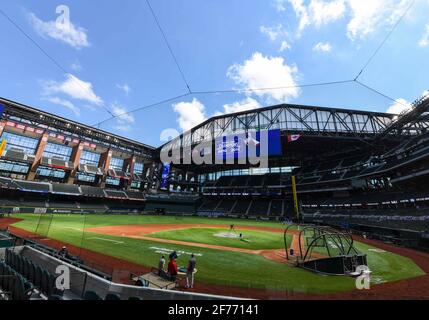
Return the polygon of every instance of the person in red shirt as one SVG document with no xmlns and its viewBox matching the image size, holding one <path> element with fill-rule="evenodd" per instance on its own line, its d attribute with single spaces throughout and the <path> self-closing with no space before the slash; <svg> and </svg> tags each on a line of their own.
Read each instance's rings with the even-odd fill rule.
<svg viewBox="0 0 429 320">
<path fill-rule="evenodd" d="M 168 272 L 170 279 L 170 281 L 176 281 L 177 276 L 178 272 L 178 268 L 177 266 L 176 259 L 175 258 L 171 258 L 169 263 L 168 266 Z"/>
</svg>

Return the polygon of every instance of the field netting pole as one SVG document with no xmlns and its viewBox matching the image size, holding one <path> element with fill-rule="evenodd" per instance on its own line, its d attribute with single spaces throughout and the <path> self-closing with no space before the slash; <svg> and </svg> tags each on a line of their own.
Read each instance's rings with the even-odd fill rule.
<svg viewBox="0 0 429 320">
<path fill-rule="evenodd" d="M 294 209 L 296 218 L 299 223 L 300 220 L 299 208 L 298 201 L 296 185 L 296 179 L 295 175 L 292 175 L 291 179 L 292 183 L 292 188 L 294 205 Z"/>
<path fill-rule="evenodd" d="M 79 248 L 79 257 L 82 261 L 82 249 L 85 235 L 86 221 L 87 214 L 85 212 L 84 214 L 83 213 L 84 217 L 82 232 L 81 241 Z"/>
<path fill-rule="evenodd" d="M 40 212 L 38 222 L 36 226 L 35 233 L 35 237 L 40 236 L 42 240 L 43 238 L 47 238 L 50 230 L 51 224 L 53 219 L 53 215 L 52 213 L 44 212 Z"/>
</svg>

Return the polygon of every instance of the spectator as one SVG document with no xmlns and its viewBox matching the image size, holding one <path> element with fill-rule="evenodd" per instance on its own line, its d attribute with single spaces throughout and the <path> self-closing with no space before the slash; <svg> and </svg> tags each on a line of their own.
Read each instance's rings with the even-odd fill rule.
<svg viewBox="0 0 429 320">
<path fill-rule="evenodd" d="M 191 257 L 188 263 L 187 272 L 187 288 L 193 288 L 194 282 L 194 276 L 196 264 L 196 259 L 194 255 L 195 254 L 191 254 Z"/>
<path fill-rule="evenodd" d="M 158 268 L 158 275 L 161 276 L 164 272 L 165 263 L 166 261 L 164 256 L 163 255 L 159 261 Z"/>
<path fill-rule="evenodd" d="M 177 255 L 176 251 L 173 251 L 169 256 L 170 261 L 172 259 L 177 259 L 178 256 Z"/>
<path fill-rule="evenodd" d="M 69 256 L 67 248 L 64 245 L 61 249 L 60 251 L 59 249 L 58 255 L 64 258 L 67 258 Z"/>
<path fill-rule="evenodd" d="M 176 281 L 177 276 L 178 272 L 178 268 L 177 266 L 176 259 L 172 257 L 171 256 L 168 266 L 168 270 L 169 280 L 174 282 L 175 281 Z"/>
</svg>

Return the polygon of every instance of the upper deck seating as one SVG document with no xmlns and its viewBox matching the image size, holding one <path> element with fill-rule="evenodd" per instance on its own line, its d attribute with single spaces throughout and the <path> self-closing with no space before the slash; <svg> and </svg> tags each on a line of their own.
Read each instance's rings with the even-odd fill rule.
<svg viewBox="0 0 429 320">
<path fill-rule="evenodd" d="M 128 199 L 128 198 L 125 192 L 120 190 L 106 190 L 108 189 L 104 190 L 107 197 L 114 198 L 124 199 Z"/>
<path fill-rule="evenodd" d="M 14 180 L 15 184 L 17 185 L 19 189 L 28 191 L 37 192 L 44 192 L 48 193 L 50 190 L 50 185 L 49 183 L 37 182 L 24 181 L 20 180 Z"/>
<path fill-rule="evenodd" d="M 132 191 L 125 191 L 125 192 L 129 199 L 138 200 L 144 200 L 145 198 L 143 193 L 142 192 Z"/>
<path fill-rule="evenodd" d="M 78 185 L 61 184 L 57 183 L 52 183 L 52 192 L 55 193 L 64 194 L 77 195 L 81 195 L 81 192 Z"/>
</svg>

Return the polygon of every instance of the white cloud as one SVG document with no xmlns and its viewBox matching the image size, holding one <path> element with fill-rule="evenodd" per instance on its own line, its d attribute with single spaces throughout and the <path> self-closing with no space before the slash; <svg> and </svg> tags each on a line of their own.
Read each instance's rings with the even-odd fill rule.
<svg viewBox="0 0 429 320">
<path fill-rule="evenodd" d="M 317 26 L 321 26 L 337 20 L 343 17 L 346 11 L 345 1 L 343 0 L 328 1 L 318 0 L 312 0 L 309 6 L 310 16 L 311 21 Z"/>
<path fill-rule="evenodd" d="M 281 46 L 279 50 L 281 52 L 283 52 L 287 50 L 290 50 L 291 48 L 290 44 L 286 41 L 282 41 Z"/>
<path fill-rule="evenodd" d="M 287 0 L 274 0 L 274 3 L 273 4 L 276 9 L 278 12 L 282 12 L 286 11 L 285 2 L 286 4 Z"/>
<path fill-rule="evenodd" d="M 271 27 L 261 26 L 259 31 L 267 36 L 268 36 L 271 41 L 276 41 L 277 39 L 287 37 L 288 35 L 287 31 L 283 28 L 283 25 L 279 24 L 277 26 Z"/>
<path fill-rule="evenodd" d="M 42 83 L 46 95 L 61 93 L 66 95 L 74 99 L 86 101 L 99 106 L 102 105 L 103 102 L 101 98 L 94 93 L 92 83 L 83 81 L 71 74 L 66 74 L 67 79 L 63 82 L 58 82 L 50 80 Z"/>
<path fill-rule="evenodd" d="M 397 99 L 396 102 L 391 105 L 386 112 L 389 113 L 395 114 L 399 114 L 405 111 L 410 109 L 411 105 L 409 102 L 404 99 L 400 98 L 402 99 Z"/>
<path fill-rule="evenodd" d="M 289 33 L 285 30 L 282 24 L 278 24 L 278 25 L 270 27 L 265 26 L 261 26 L 260 28 L 260 32 L 268 37 L 272 42 L 281 41 L 281 43 L 279 51 L 282 52 L 292 49 L 290 43 L 285 40 L 290 38 L 290 37 Z"/>
<path fill-rule="evenodd" d="M 420 40 L 419 41 L 419 46 L 421 47 L 425 47 L 429 46 L 429 23 L 426 27 L 425 31 Z"/>
<path fill-rule="evenodd" d="M 324 42 L 319 42 L 313 47 L 313 51 L 320 52 L 330 52 L 332 49 L 332 47 L 330 43 L 329 42 L 323 43 Z"/>
<path fill-rule="evenodd" d="M 348 24 L 347 29 L 347 33 L 349 38 L 353 40 L 358 38 L 362 38 L 371 33 L 376 29 L 376 27 L 380 22 L 382 18 L 382 14 L 381 14 L 384 10 L 385 0 L 349 0 L 349 4 L 351 9 L 352 18 Z"/>
<path fill-rule="evenodd" d="M 73 103 L 65 99 L 62 99 L 58 97 L 50 97 L 46 99 L 46 100 L 56 105 L 59 105 L 64 107 L 68 109 L 73 112 L 76 116 L 80 116 L 81 112 L 80 113 L 80 108 L 75 106 Z"/>
<path fill-rule="evenodd" d="M 84 28 L 76 26 L 70 22 L 67 27 L 65 26 L 60 27 L 55 21 L 44 21 L 38 18 L 35 14 L 30 12 L 28 16 L 29 21 L 35 31 L 41 36 L 45 38 L 48 37 L 58 40 L 67 44 L 77 49 L 80 49 L 84 47 L 88 47 L 90 45 L 88 39 L 87 32 Z"/>
<path fill-rule="evenodd" d="M 250 97 L 247 97 L 246 99 L 236 102 L 229 104 L 225 104 L 223 107 L 223 111 L 221 112 L 219 111 L 215 113 L 216 116 L 221 115 L 234 113 L 246 111 L 256 109 L 261 107 L 260 103 L 256 100 Z"/>
<path fill-rule="evenodd" d="M 287 64 L 282 57 L 273 57 L 263 56 L 260 52 L 255 52 L 252 57 L 241 64 L 235 64 L 230 67 L 227 72 L 227 76 L 244 89 L 271 88 L 279 88 L 279 89 L 272 89 L 252 91 L 250 94 L 254 94 L 261 97 L 267 98 L 268 103 L 276 101 L 282 102 L 286 102 L 294 98 L 298 97 L 300 93 L 300 89 L 296 87 L 297 83 L 295 78 L 298 71 L 297 66 Z M 280 89 L 279 87 L 288 87 Z"/>
<path fill-rule="evenodd" d="M 349 19 L 347 26 L 347 35 L 351 40 L 362 39 L 375 31 L 382 26 L 391 26 L 398 20 L 408 7 L 412 0 L 312 0 L 308 1 L 300 0 L 288 0 L 294 11 L 296 16 L 299 21 L 297 36 L 299 36 L 304 29 L 311 26 L 318 28 L 339 20 L 347 16 Z"/>
<path fill-rule="evenodd" d="M 72 63 L 70 66 L 71 70 L 76 71 L 81 71 L 83 68 L 79 62 L 74 62 L 76 63 Z"/>
<path fill-rule="evenodd" d="M 184 132 L 192 128 L 206 120 L 205 111 L 205 106 L 195 98 L 190 102 L 180 102 L 172 105 L 174 112 L 178 113 L 178 117 L 177 121 L 180 127 Z"/>
<path fill-rule="evenodd" d="M 336 0 L 332 1 L 318 0 L 311 0 L 308 6 L 306 6 L 304 0 L 288 0 L 294 10 L 296 15 L 299 20 L 298 32 L 298 36 L 307 27 L 311 25 L 318 27 L 322 26 L 335 21 L 343 17 L 346 11 L 345 0 Z"/>
<path fill-rule="evenodd" d="M 131 130 L 132 126 L 135 122 L 135 118 L 134 118 L 133 114 L 129 113 L 127 109 L 116 102 L 111 105 L 112 114 L 113 113 L 116 117 L 116 125 L 112 127 L 120 131 L 127 132 Z"/>
<path fill-rule="evenodd" d="M 299 28 L 298 26 L 299 33 L 311 24 L 309 14 L 307 8 L 304 3 L 304 0 L 289 0 L 289 1 L 293 8 L 297 17 L 299 20 Z"/>
<path fill-rule="evenodd" d="M 393 25 L 405 11 L 410 4 L 410 0 L 402 0 L 398 2 L 398 0 L 346 0 L 350 8 L 351 19 L 347 26 L 347 35 L 351 40 L 362 39 L 377 30 L 379 27 Z"/>
<path fill-rule="evenodd" d="M 131 89 L 129 85 L 125 83 L 126 84 L 116 84 L 117 88 L 118 88 L 123 91 L 125 91 L 123 92 L 127 95 L 129 95 L 129 94 L 131 91 Z"/>
</svg>

